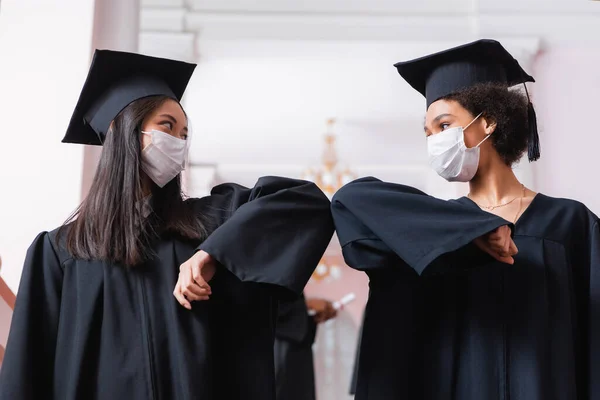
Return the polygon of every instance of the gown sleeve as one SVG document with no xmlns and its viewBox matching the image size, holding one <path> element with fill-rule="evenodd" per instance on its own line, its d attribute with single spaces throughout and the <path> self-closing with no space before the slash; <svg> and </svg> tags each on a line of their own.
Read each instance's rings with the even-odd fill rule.
<svg viewBox="0 0 600 400">
<path fill-rule="evenodd" d="M 389 265 L 392 260 L 400 258 L 420 275 L 439 256 L 459 249 L 469 244 L 475 239 L 504 225 L 512 226 L 509 222 L 490 213 L 453 201 L 447 201 L 434 198 L 417 189 L 407 186 L 382 182 L 376 178 L 368 177 L 351 182 L 337 192 L 332 201 L 332 213 L 346 262 L 353 268 L 367 271 Z"/>
<path fill-rule="evenodd" d="M 251 190 L 235 184 L 226 184 L 215 187 L 211 193 L 212 211 L 221 213 L 224 222 L 214 230 L 198 248 L 207 252 L 242 281 L 265 283 L 285 288 L 297 295 L 301 294 L 303 289 L 331 240 L 334 230 L 329 200 L 315 184 L 306 181 L 275 177 L 262 177 Z"/>
<path fill-rule="evenodd" d="M 50 241 L 47 233 L 42 233 L 35 240 L 28 250 L 23 270 L 10 329 L 5 355 L 0 373 L 0 400 L 34 400 L 53 397 L 53 377 L 51 372 L 55 367 L 55 353 L 60 310 L 63 273 L 58 257 Z"/>
</svg>

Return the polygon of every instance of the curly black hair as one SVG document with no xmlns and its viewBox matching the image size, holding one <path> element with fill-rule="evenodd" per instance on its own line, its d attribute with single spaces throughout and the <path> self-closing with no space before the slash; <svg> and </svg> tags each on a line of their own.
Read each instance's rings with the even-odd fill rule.
<svg viewBox="0 0 600 400">
<path fill-rule="evenodd" d="M 495 149 L 506 164 L 510 166 L 519 161 L 528 147 L 529 135 L 528 112 L 528 101 L 526 95 L 518 89 L 509 89 L 506 85 L 488 83 L 484 84 L 478 84 L 443 97 L 444 100 L 453 100 L 457 102 L 474 116 L 481 114 L 486 120 L 497 124 L 496 128 L 490 139 Z"/>
</svg>

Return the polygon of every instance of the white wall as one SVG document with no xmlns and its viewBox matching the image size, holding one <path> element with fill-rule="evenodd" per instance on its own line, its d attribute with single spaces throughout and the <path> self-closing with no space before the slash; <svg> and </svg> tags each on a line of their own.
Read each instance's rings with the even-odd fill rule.
<svg viewBox="0 0 600 400">
<path fill-rule="evenodd" d="M 598 173 L 600 168 L 599 160 L 600 146 L 600 129 L 597 124 L 600 84 L 600 45 L 588 44 L 584 46 L 569 46 L 559 45 L 551 46 L 539 56 L 535 64 L 536 78 L 538 82 L 535 97 L 541 129 L 540 137 L 542 157 L 536 165 L 540 190 L 550 195 L 573 198 L 582 201 L 597 214 L 600 214 L 600 193 Z"/>
<path fill-rule="evenodd" d="M 402 148 L 402 144 L 424 145 L 424 138 L 418 115 L 423 115 L 424 101 L 405 87 L 392 65 L 405 51 L 395 44 L 321 43 L 298 41 L 217 41 L 200 43 L 201 61 L 186 94 L 186 104 L 193 121 L 194 132 L 193 157 L 204 162 L 248 164 L 262 163 L 285 164 L 301 164 L 319 161 L 326 118 L 337 117 L 336 131 L 339 135 L 338 148 L 342 157 L 353 163 L 371 162 L 370 156 L 357 145 L 367 143 L 383 153 L 381 158 L 391 165 L 400 154 L 413 160 L 417 156 Z M 398 109 L 397 102 L 406 95 L 408 107 Z M 308 153 L 313 160 L 305 159 Z"/>
<path fill-rule="evenodd" d="M 3 260 L 2 275 L 13 291 L 17 290 L 26 249 L 39 231 L 54 229 L 61 224 L 76 207 L 80 199 L 82 147 L 60 143 L 67 126 L 87 71 L 90 54 L 94 0 L 3 0 L 0 16 L 0 250 Z"/>
</svg>

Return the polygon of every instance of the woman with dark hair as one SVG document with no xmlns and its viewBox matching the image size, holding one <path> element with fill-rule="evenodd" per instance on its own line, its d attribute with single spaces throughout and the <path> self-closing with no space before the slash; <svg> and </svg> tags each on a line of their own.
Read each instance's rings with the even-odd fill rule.
<svg viewBox="0 0 600 400">
<path fill-rule="evenodd" d="M 334 233 L 327 197 L 312 182 L 264 176 L 252 189 L 233 184 L 215 186 L 210 196 L 200 199 L 185 199 L 181 194 L 180 174 L 186 163 L 188 147 L 188 120 L 179 101 L 196 65 L 176 61 L 111 51 L 97 51 L 63 142 L 103 145 L 103 152 L 89 194 L 69 222 L 55 231 L 41 233 L 30 246 L 24 267 L 0 379 L 0 398 L 8 400 L 31 399 L 200 399 L 274 399 L 273 342 L 278 299 L 299 296 Z"/>
<path fill-rule="evenodd" d="M 469 182 L 470 194 L 457 200 L 444 201 L 407 186 L 381 182 L 374 178 L 360 179 L 342 188 L 332 200 L 332 212 L 347 264 L 364 271 L 370 276 L 370 294 L 364 320 L 355 399 L 566 400 L 600 399 L 600 235 L 598 218 L 580 202 L 549 197 L 526 188 L 516 177 L 511 168 L 527 150 L 530 162 L 539 158 L 539 141 L 533 107 L 524 93 L 510 87 L 533 80 L 497 41 L 482 40 L 397 65 L 400 75 L 428 100 L 425 127 L 430 166 L 447 181 Z"/>
</svg>

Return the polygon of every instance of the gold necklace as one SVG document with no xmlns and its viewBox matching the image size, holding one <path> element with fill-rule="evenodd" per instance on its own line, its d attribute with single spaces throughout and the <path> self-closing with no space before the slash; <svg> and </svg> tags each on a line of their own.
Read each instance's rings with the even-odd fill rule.
<svg viewBox="0 0 600 400">
<path fill-rule="evenodd" d="M 507 202 L 495 205 L 483 205 L 479 203 L 472 199 L 471 194 L 472 193 L 468 193 L 467 197 L 477 204 L 479 207 L 488 211 L 492 211 L 498 208 L 500 208 L 508 205 L 514 202 L 515 200 L 520 199 L 520 203 L 519 212 L 522 207 L 522 200 L 525 196 L 526 191 L 525 188 L 524 184 L 522 184 L 522 191 L 523 191 L 521 196 L 518 196 Z"/>
<path fill-rule="evenodd" d="M 525 188 L 523 184 L 523 193 L 520 199 L 519 204 L 519 208 L 517 212 L 513 221 L 513 224 L 516 224 L 517 221 L 521 212 L 523 203 L 523 200 L 525 196 Z"/>
</svg>

